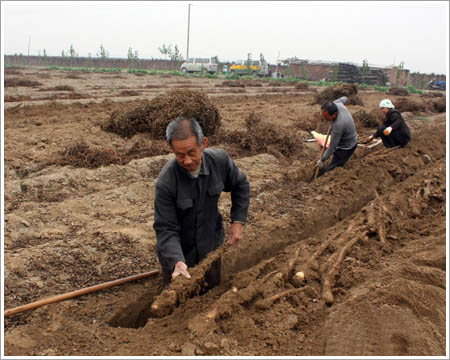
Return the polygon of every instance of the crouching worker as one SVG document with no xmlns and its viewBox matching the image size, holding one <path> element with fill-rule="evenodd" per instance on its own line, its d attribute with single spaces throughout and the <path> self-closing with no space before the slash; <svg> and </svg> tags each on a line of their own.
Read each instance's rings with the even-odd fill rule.
<svg viewBox="0 0 450 360">
<path fill-rule="evenodd" d="M 374 138 L 381 137 L 383 143 L 386 148 L 390 148 L 398 146 L 405 147 L 411 139 L 410 130 L 399 111 L 395 109 L 393 103 L 388 99 L 384 99 L 379 103 L 380 110 L 384 113 L 385 117 L 382 124 L 373 135 L 369 136 L 366 142 L 370 142 Z"/>
<path fill-rule="evenodd" d="M 357 146 L 358 136 L 355 129 L 355 125 L 352 116 L 344 104 L 347 104 L 347 97 L 344 96 L 332 102 L 326 102 L 321 107 L 321 113 L 323 118 L 330 122 L 331 132 L 330 134 L 331 138 L 330 144 L 328 148 L 321 158 L 317 161 L 316 166 L 320 169 L 324 168 L 325 162 L 328 158 L 333 157 L 326 171 L 330 171 L 339 166 L 343 166 L 348 160 L 354 152 Z M 321 171 L 318 175 L 322 175 L 325 171 Z"/>
<path fill-rule="evenodd" d="M 157 239 L 157 255 L 162 268 L 164 284 L 168 285 L 172 279 L 181 274 L 190 279 L 189 269 L 197 264 L 224 243 L 224 229 L 221 215 L 218 209 L 218 202 L 222 191 L 231 192 L 231 226 L 227 244 L 232 245 L 243 238 L 243 228 L 247 218 L 250 195 L 250 186 L 245 175 L 237 167 L 225 150 L 219 149 L 207 148 L 207 140 L 198 122 L 194 119 L 178 117 L 169 124 L 166 130 L 166 139 L 176 157 L 168 161 L 161 171 L 155 185 L 154 208 L 154 228 Z M 221 275 L 221 260 L 219 257 L 204 277 L 209 289 L 220 283 Z"/>
</svg>

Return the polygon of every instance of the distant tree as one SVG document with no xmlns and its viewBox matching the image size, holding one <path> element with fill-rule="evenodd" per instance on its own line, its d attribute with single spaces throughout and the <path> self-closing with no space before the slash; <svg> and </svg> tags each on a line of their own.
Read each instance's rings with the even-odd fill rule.
<svg viewBox="0 0 450 360">
<path fill-rule="evenodd" d="M 73 57 L 78 57 L 78 53 L 75 50 L 72 44 L 70 46 L 69 53 L 70 57 L 75 58 Z"/>
<path fill-rule="evenodd" d="M 47 53 L 45 47 L 43 50 L 43 56 L 46 57 L 47 57 Z"/>
<path fill-rule="evenodd" d="M 263 53 L 260 53 L 260 60 L 261 64 L 265 63 L 266 61 L 264 57 Z"/>
<path fill-rule="evenodd" d="M 63 58 L 66 57 L 65 51 L 63 50 L 62 49 L 61 55 Z"/>
<path fill-rule="evenodd" d="M 401 79 L 404 67 L 404 61 L 401 61 L 398 66 L 397 68 L 396 75 L 396 82 L 397 86 L 400 86 L 401 82 Z"/>
<path fill-rule="evenodd" d="M 335 64 L 333 68 L 332 77 L 332 81 L 335 82 L 338 80 L 339 69 L 339 65 L 337 64 Z"/>
<path fill-rule="evenodd" d="M 178 67 L 182 61 L 183 63 L 184 59 L 182 55 L 179 50 L 178 45 L 174 45 L 174 50 L 169 52 L 170 59 L 175 62 Z"/>
<path fill-rule="evenodd" d="M 362 65 L 361 70 L 360 68 L 360 72 L 362 79 L 362 81 L 365 82 L 367 77 L 370 73 L 370 68 L 368 64 L 368 60 L 366 59 L 364 59 Z"/>
<path fill-rule="evenodd" d="M 177 67 L 181 64 L 180 63 L 184 61 L 184 59 L 182 55 L 179 50 L 178 45 L 175 45 L 172 50 L 172 46 L 170 43 L 167 47 L 164 43 L 162 46 L 157 49 L 166 57 L 169 56 L 170 60 L 174 62 Z"/>
<path fill-rule="evenodd" d="M 139 64 L 139 59 L 137 49 L 133 54 L 133 49 L 130 47 L 129 46 L 128 53 L 128 60 L 129 60 L 131 65 L 137 68 Z"/>
<path fill-rule="evenodd" d="M 97 56 L 103 58 L 101 59 L 105 59 L 109 57 L 109 52 L 104 48 L 102 44 L 100 45 L 100 49 L 98 53 L 96 54 Z"/>
<path fill-rule="evenodd" d="M 308 73 L 306 69 L 305 70 L 305 65 L 306 61 L 305 60 L 301 60 L 301 75 L 303 79 L 307 79 L 308 77 Z"/>
<path fill-rule="evenodd" d="M 250 53 L 248 53 L 246 63 L 247 69 L 247 73 L 250 74 L 251 74 L 252 57 L 252 54 Z"/>
<path fill-rule="evenodd" d="M 164 44 L 163 43 L 162 47 L 158 47 L 158 49 L 161 53 L 161 54 L 165 56 L 165 59 L 167 59 L 167 56 L 171 53 L 172 53 L 171 45 L 167 46 Z"/>
</svg>

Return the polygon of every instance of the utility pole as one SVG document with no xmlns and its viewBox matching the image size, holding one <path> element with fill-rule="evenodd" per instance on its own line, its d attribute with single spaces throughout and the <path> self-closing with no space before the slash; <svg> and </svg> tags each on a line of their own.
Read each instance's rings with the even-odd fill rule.
<svg viewBox="0 0 450 360">
<path fill-rule="evenodd" d="M 28 47 L 27 57 L 28 55 L 29 57 L 30 48 L 31 36 L 29 36 Z"/>
<path fill-rule="evenodd" d="M 189 57 L 189 39 L 190 23 L 190 8 L 192 4 L 188 4 L 188 21 L 187 38 L 187 50 L 186 61 Z"/>
</svg>

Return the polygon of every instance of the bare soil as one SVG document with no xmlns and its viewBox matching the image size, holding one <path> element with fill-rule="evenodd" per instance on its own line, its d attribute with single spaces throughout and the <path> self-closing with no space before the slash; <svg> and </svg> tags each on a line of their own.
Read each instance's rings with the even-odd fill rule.
<svg viewBox="0 0 450 360">
<path fill-rule="evenodd" d="M 310 183 L 313 166 L 321 151 L 317 144 L 306 142 L 312 129 L 325 134 L 328 125 L 320 120 L 316 96 L 325 88 L 251 82 L 239 87 L 224 84 L 223 79 L 207 79 L 76 72 L 17 68 L 4 76 L 11 86 L 5 87 L 4 158 L 4 310 L 34 301 L 159 268 L 155 252 L 156 237 L 152 227 L 154 183 L 163 164 L 173 156 L 163 141 L 152 140 L 140 133 L 128 139 L 101 129 L 115 111 L 131 111 L 170 89 L 181 88 L 203 91 L 217 108 L 221 118 L 221 130 L 211 137 L 210 145 L 227 149 L 250 180 L 252 195 L 244 240 L 223 252 L 223 283 L 206 293 L 193 292 L 180 295 L 190 282 L 180 277 L 170 286 L 179 298 L 166 316 L 155 316 L 150 307 L 163 290 L 161 275 L 41 307 L 4 318 L 4 354 L 8 356 L 355 356 L 446 356 L 446 114 L 428 107 L 431 98 L 415 94 L 401 97 L 417 103 L 421 112 L 403 112 L 414 139 L 405 149 L 387 151 L 380 145 L 370 149 L 360 146 L 344 168 L 339 168 Z M 61 156 L 77 144 L 116 156 L 146 143 L 154 152 L 135 152 L 134 158 L 86 167 L 61 161 Z M 360 90 L 357 95 L 363 104 L 347 106 L 352 113 L 375 110 L 380 100 L 389 96 L 395 105 L 400 96 Z M 229 194 L 222 194 L 219 207 L 227 220 L 231 203 Z M 357 119 L 357 130 L 361 138 L 374 132 Z M 190 269 L 194 279 L 205 264 Z"/>
</svg>

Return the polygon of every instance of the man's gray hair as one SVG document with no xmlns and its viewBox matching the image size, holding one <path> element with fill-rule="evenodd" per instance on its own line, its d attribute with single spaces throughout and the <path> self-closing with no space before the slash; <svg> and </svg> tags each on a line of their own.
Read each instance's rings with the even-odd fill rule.
<svg viewBox="0 0 450 360">
<path fill-rule="evenodd" d="M 170 122 L 166 130 L 166 137 L 170 146 L 172 146 L 172 140 L 184 140 L 192 136 L 196 136 L 198 145 L 201 146 L 204 137 L 202 129 L 198 122 L 193 118 L 187 118 L 180 116 Z"/>
</svg>

